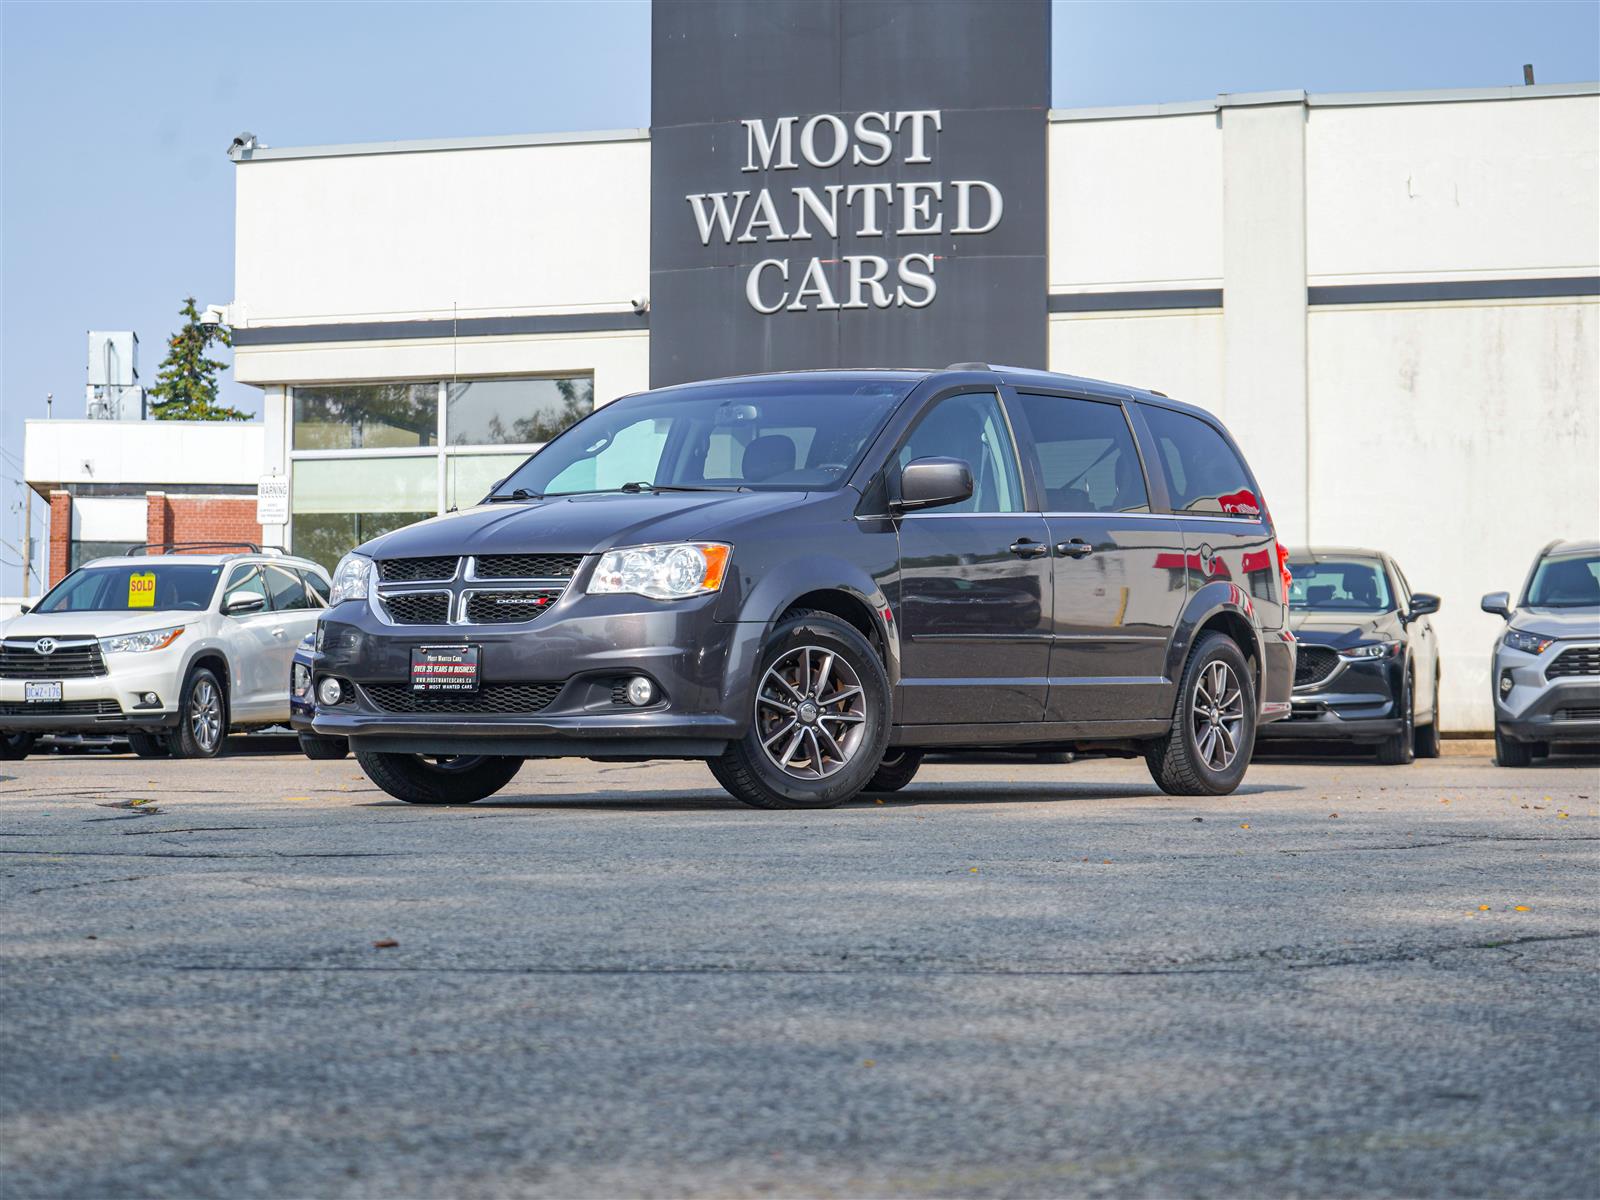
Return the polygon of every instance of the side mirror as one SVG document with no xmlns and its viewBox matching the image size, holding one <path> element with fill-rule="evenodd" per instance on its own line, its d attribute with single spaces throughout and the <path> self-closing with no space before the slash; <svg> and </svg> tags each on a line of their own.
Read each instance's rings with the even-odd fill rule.
<svg viewBox="0 0 1600 1200">
<path fill-rule="evenodd" d="M 265 598 L 259 594 L 245 591 L 237 591 L 226 596 L 221 610 L 223 615 L 241 615 L 260 611 L 266 608 Z"/>
<path fill-rule="evenodd" d="M 1441 599 L 1436 595 L 1424 593 L 1414 593 L 1411 598 L 1411 602 L 1408 617 L 1412 619 L 1439 612 L 1441 605 Z"/>
<path fill-rule="evenodd" d="M 898 496 L 891 501 L 891 508 L 900 511 L 929 508 L 961 502 L 971 498 L 974 489 L 972 473 L 967 461 L 953 458 L 930 457 L 914 460 L 903 468 L 899 477 Z"/>
<path fill-rule="evenodd" d="M 19 607 L 19 614 L 26 614 L 32 611 L 33 606 L 25 604 Z"/>
<path fill-rule="evenodd" d="M 1484 595 L 1481 601 L 1481 608 L 1485 612 L 1500 616 L 1505 619 L 1509 620 L 1512 614 L 1511 610 L 1509 593 L 1503 591 Z"/>
</svg>

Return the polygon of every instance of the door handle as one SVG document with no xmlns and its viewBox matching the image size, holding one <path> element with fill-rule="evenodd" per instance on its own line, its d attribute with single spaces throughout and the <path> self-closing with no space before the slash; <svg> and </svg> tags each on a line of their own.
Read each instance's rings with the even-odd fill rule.
<svg viewBox="0 0 1600 1200">
<path fill-rule="evenodd" d="M 282 627 L 278 627 L 271 630 L 272 636 L 279 638 L 285 637 L 285 629 Z"/>
<path fill-rule="evenodd" d="M 1011 553 L 1022 558 L 1035 558 L 1047 554 L 1049 549 L 1046 544 L 1023 538 L 1011 544 L 1009 548 Z"/>
<path fill-rule="evenodd" d="M 1066 557 L 1080 558 L 1092 553 L 1094 549 L 1093 545 L 1077 537 L 1068 541 L 1057 543 L 1055 549 L 1057 554 Z"/>
</svg>

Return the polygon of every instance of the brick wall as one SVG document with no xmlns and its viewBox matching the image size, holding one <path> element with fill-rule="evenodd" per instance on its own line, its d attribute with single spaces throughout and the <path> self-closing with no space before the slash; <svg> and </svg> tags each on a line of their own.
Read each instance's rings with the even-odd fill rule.
<svg viewBox="0 0 1600 1200">
<path fill-rule="evenodd" d="M 147 540 L 152 543 L 175 542 L 241 542 L 260 543 L 263 531 L 255 519 L 256 501 L 253 496 L 235 497 L 208 497 L 176 496 L 158 492 L 147 493 Z"/>
<path fill-rule="evenodd" d="M 65 577 L 69 570 L 72 517 L 72 500 L 69 492 L 53 490 L 50 495 L 50 538 L 48 566 L 46 576 L 46 589 Z"/>
</svg>

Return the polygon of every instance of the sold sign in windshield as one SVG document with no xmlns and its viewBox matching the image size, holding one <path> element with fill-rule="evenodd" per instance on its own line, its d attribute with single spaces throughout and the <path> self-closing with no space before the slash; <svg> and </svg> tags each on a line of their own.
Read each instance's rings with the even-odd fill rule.
<svg viewBox="0 0 1600 1200">
<path fill-rule="evenodd" d="M 153 608 L 155 599 L 156 585 L 156 575 L 152 572 L 129 574 L 127 608 Z"/>
</svg>

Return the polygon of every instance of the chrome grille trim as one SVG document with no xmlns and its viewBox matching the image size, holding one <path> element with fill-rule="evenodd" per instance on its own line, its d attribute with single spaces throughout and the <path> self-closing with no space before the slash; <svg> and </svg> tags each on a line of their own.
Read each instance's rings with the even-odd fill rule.
<svg viewBox="0 0 1600 1200">
<path fill-rule="evenodd" d="M 479 555 L 459 558 L 456 572 L 449 580 L 379 580 L 369 590 L 369 608 L 383 624 L 399 627 L 427 624 L 482 627 L 523 626 L 539 618 L 559 601 L 575 577 L 585 556 L 580 554 L 506 554 L 481 557 L 502 560 L 522 560 L 555 570 L 570 568 L 572 573 L 531 576 L 479 575 Z M 530 593 L 548 596 L 550 601 L 525 617 L 503 620 L 484 620 L 484 606 L 480 604 L 475 614 L 473 600 L 496 593 Z M 395 619 L 388 608 L 391 602 L 405 596 L 441 594 L 448 596 L 447 619 L 439 622 L 415 622 Z M 426 558 L 379 560 L 390 563 L 443 561 L 445 555 Z"/>
</svg>

